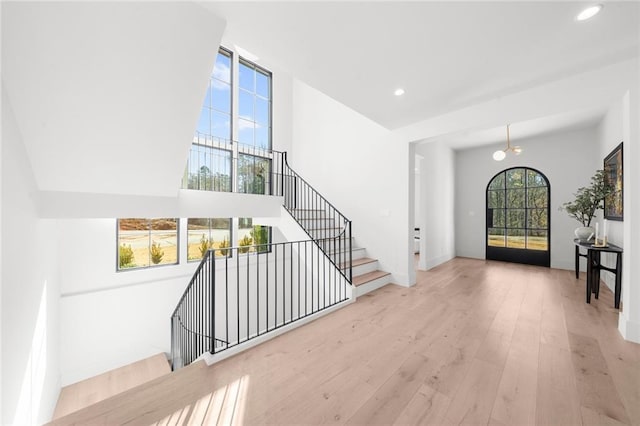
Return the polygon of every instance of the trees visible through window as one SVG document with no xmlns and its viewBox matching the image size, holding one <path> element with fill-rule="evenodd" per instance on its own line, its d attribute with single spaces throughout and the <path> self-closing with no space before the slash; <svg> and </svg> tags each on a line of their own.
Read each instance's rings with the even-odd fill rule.
<svg viewBox="0 0 640 426">
<path fill-rule="evenodd" d="M 160 218 L 156 219 L 140 218 L 124 218 L 117 221 L 118 261 L 118 270 L 137 268 L 144 268 L 157 265 L 178 264 L 178 218 Z"/>
<path fill-rule="evenodd" d="M 519 248 L 533 250 L 548 250 L 548 203 L 549 197 L 547 179 L 534 169 L 518 168 L 513 168 L 496 175 L 490 183 L 487 190 L 487 228 L 488 235 L 487 242 L 488 246 L 496 247 Z"/>
<path fill-rule="evenodd" d="M 271 227 L 259 225 L 253 225 L 253 221 L 252 218 L 240 218 L 238 222 L 238 239 L 237 243 L 240 253 L 257 252 L 261 253 L 270 251 L 271 235 Z"/>
<path fill-rule="evenodd" d="M 208 250 L 215 249 L 215 256 L 226 256 L 230 254 L 227 248 L 231 246 L 231 238 L 232 220 L 229 218 L 189 218 L 187 224 L 188 244 L 188 260 L 193 261 L 202 259 Z"/>
<path fill-rule="evenodd" d="M 263 157 L 244 154 L 239 154 L 238 159 L 238 192 L 242 193 L 261 194 L 266 194 L 270 193 L 270 183 L 271 169 L 271 160 Z"/>
</svg>

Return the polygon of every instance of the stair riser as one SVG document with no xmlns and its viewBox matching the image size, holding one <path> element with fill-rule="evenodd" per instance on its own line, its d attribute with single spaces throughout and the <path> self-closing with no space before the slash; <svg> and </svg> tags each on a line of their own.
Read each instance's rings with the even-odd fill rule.
<svg viewBox="0 0 640 426">
<path fill-rule="evenodd" d="M 328 252 L 328 254 L 336 264 L 341 264 L 348 260 L 348 253 L 344 252 L 339 256 L 335 255 L 331 252 Z M 352 252 L 352 260 L 360 259 L 366 256 L 366 250 L 363 248 L 354 248 Z"/>
<path fill-rule="evenodd" d="M 362 275 L 366 273 L 372 272 L 378 269 L 378 261 L 373 261 L 375 262 L 371 262 L 353 267 L 352 270 L 353 270 L 352 275 L 355 276 Z"/>
<path fill-rule="evenodd" d="M 354 291 L 356 292 L 356 297 L 359 297 L 391 283 L 391 275 L 388 275 L 381 277 L 364 284 L 354 287 Z"/>
</svg>

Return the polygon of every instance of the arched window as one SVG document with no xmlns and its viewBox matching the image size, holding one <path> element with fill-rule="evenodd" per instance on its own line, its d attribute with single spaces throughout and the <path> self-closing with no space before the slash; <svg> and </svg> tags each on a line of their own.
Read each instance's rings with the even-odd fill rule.
<svg viewBox="0 0 640 426">
<path fill-rule="evenodd" d="M 540 172 L 534 169 L 523 167 L 517 167 L 504 170 L 493 177 L 487 186 L 486 195 L 486 259 L 497 260 L 544 266 L 550 266 L 550 186 L 547 178 Z"/>
</svg>

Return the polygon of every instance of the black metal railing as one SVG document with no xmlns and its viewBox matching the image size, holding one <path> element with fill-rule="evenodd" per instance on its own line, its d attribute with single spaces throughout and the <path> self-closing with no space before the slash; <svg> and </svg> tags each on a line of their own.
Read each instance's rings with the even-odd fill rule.
<svg viewBox="0 0 640 426">
<path fill-rule="evenodd" d="M 182 181 L 182 188 L 200 190 L 224 192 L 232 192 L 271 195 L 280 195 L 273 192 L 274 186 L 272 182 L 273 176 L 278 173 L 272 166 L 273 152 L 269 149 L 258 146 L 243 144 L 235 141 L 218 138 L 198 133 L 194 136 Z"/>
<path fill-rule="evenodd" d="M 273 158 L 274 169 L 280 171 L 272 180 L 276 186 L 280 186 L 276 193 L 284 197 L 284 206 L 291 215 L 313 240 L 317 242 L 321 250 L 344 275 L 348 282 L 352 283 L 352 222 L 337 209 L 288 165 L 286 152 L 273 151 Z"/>
<path fill-rule="evenodd" d="M 247 247 L 227 248 L 226 257 L 216 257 L 213 250 L 209 250 L 202 259 L 171 317 L 171 361 L 174 369 L 187 365 L 206 352 L 214 354 L 224 351 L 317 313 L 349 299 L 351 295 L 350 283 L 345 276 L 320 249 L 324 239 L 264 244 L 254 247 L 247 253 Z"/>
<path fill-rule="evenodd" d="M 284 196 L 284 206 L 287 210 L 312 239 L 318 242 L 321 249 L 342 272 L 348 280 L 352 283 L 352 223 L 316 190 L 288 165 L 286 153 L 201 134 L 196 134 L 192 145 L 183 180 L 183 188 L 191 189 Z"/>
</svg>

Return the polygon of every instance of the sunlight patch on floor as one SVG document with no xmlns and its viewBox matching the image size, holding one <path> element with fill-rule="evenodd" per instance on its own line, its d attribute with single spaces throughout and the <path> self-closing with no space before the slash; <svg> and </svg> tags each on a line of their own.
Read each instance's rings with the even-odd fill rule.
<svg viewBox="0 0 640 426">
<path fill-rule="evenodd" d="M 185 406 L 154 424 L 158 426 L 197 424 L 220 425 L 242 425 L 244 421 L 247 394 L 249 383 L 249 376 L 245 375 L 227 385 L 223 386 L 208 394 L 202 397 L 193 403 Z"/>
</svg>

